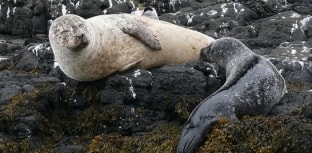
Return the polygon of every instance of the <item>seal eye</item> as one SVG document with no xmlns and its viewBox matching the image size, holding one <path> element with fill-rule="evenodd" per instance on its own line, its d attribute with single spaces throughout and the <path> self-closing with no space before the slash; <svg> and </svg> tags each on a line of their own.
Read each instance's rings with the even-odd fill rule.
<svg viewBox="0 0 312 153">
<path fill-rule="evenodd" d="M 62 30 L 64 31 L 60 32 L 61 35 L 65 35 L 70 31 L 68 30 Z"/>
</svg>

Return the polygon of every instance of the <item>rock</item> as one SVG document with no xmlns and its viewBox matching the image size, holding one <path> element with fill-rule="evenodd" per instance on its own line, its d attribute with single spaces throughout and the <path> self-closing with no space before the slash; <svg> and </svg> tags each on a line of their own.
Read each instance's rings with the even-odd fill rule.
<svg viewBox="0 0 312 153">
<path fill-rule="evenodd" d="M 33 53 L 26 51 L 24 51 L 22 52 L 13 58 L 13 63 L 16 68 L 24 71 L 29 72 L 36 69 L 39 65 L 39 63 L 37 59 Z"/>
<path fill-rule="evenodd" d="M 1 105 L 5 104 L 9 102 L 11 97 L 14 95 L 16 95 L 22 92 L 20 87 L 16 86 L 12 85 L 14 86 L 10 86 L 2 87 L 0 90 L 0 105 Z"/>
<path fill-rule="evenodd" d="M 149 0 L 145 1 L 146 6 L 150 6 L 154 7 L 159 15 L 163 14 L 164 13 L 174 13 L 178 11 L 179 11 L 180 7 L 183 2 L 184 5 L 188 5 L 190 2 L 191 1 L 181 0 L 183 1 L 173 0 L 172 1 L 166 0 L 164 1 L 160 0 L 150 1 L 152 0 Z"/>
<path fill-rule="evenodd" d="M 297 12 L 299 13 L 308 14 L 312 11 L 311 10 L 312 6 L 310 1 L 306 0 L 299 0 L 297 1 L 290 1 L 290 3 L 294 3 L 294 5 L 292 5 L 292 9 Z"/>
<path fill-rule="evenodd" d="M 50 44 L 47 42 L 42 42 L 43 40 L 40 41 L 43 43 L 30 43 L 25 46 L 23 48 L 17 55 L 13 57 L 13 63 L 16 68 L 27 72 L 34 71 L 39 71 L 42 73 L 48 74 L 52 72 L 55 65 L 53 53 L 51 49 Z M 37 40 L 31 40 L 34 41 L 39 41 Z"/>
<path fill-rule="evenodd" d="M 135 6 L 133 2 L 134 1 L 128 0 L 124 2 L 118 4 L 118 3 L 109 8 L 108 8 L 103 11 L 107 13 L 107 14 L 111 14 L 126 13 L 130 13 L 135 10 Z"/>
<path fill-rule="evenodd" d="M 59 153 L 73 153 L 73 152 L 77 153 L 81 153 L 86 152 L 86 151 L 84 147 L 85 146 L 75 144 L 76 138 L 72 137 L 65 137 L 67 138 L 63 138 L 56 146 L 56 152 Z"/>
<path fill-rule="evenodd" d="M 256 11 L 259 16 L 264 17 L 270 16 L 279 13 L 277 12 L 282 12 L 288 9 L 289 7 L 287 1 L 283 0 L 274 0 L 270 1 L 254 0 L 241 0 L 238 2 L 240 2 L 244 5 L 250 8 L 250 9 Z"/>
<path fill-rule="evenodd" d="M 5 1 L 1 3 L 1 8 L 0 21 L 0 30 L 2 33 L 6 33 L 15 35 L 24 36 L 28 36 L 28 37 L 36 33 L 47 33 L 47 29 L 46 27 L 48 19 L 47 16 L 47 12 L 44 12 L 47 10 L 45 4 L 40 0 L 35 0 L 31 1 L 27 1 L 23 2 L 18 1 Z"/>
<path fill-rule="evenodd" d="M 18 95 L 18 94 L 32 91 L 33 89 L 32 85 L 28 85 L 30 84 L 30 81 L 28 79 L 32 77 L 29 75 L 15 73 L 7 70 L 2 70 L 0 73 L 1 78 L 0 81 L 0 88 L 1 86 L 0 93 L 0 103 L 1 105 L 9 103 L 14 95 Z"/>
<path fill-rule="evenodd" d="M 312 92 L 310 91 L 307 91 L 303 92 L 291 92 L 286 94 L 281 100 L 278 105 L 274 106 L 271 111 L 270 114 L 270 115 L 274 115 L 289 114 L 298 113 L 302 107 L 303 106 L 308 103 L 312 101 Z M 312 87 L 312 85 L 309 86 Z"/>
<path fill-rule="evenodd" d="M 8 53 L 7 50 L 8 46 L 6 42 L 5 41 L 1 41 L 3 42 L 0 42 L 0 49 L 3 55 L 7 54 Z"/>
<path fill-rule="evenodd" d="M 81 16 L 85 18 L 93 17 L 94 16 L 104 14 L 103 11 L 105 9 L 109 7 L 110 6 L 108 2 L 108 1 L 90 0 L 88 1 L 80 2 L 76 10 L 75 11 L 76 14 Z"/>
<path fill-rule="evenodd" d="M 286 41 L 301 41 L 306 40 L 306 35 L 302 32 L 305 27 L 306 23 L 303 21 L 308 20 L 309 17 L 306 17 L 298 14 L 292 11 L 287 11 L 271 17 L 262 19 L 266 21 L 259 20 L 256 22 L 254 26 L 258 25 L 259 28 L 257 28 L 258 33 L 259 33 L 258 37 L 258 41 L 267 40 L 272 40 L 271 45 L 276 46 Z"/>
<path fill-rule="evenodd" d="M 155 125 L 155 121 L 165 120 L 171 117 L 169 114 L 180 113 L 184 115 L 189 113 L 191 109 L 195 107 L 199 101 L 221 86 L 220 80 L 216 78 L 214 71 L 210 71 L 207 69 L 214 69 L 209 65 L 201 65 L 206 71 L 206 76 L 200 71 L 194 68 L 197 65 L 192 64 L 186 65 L 174 66 L 176 65 L 167 66 L 157 69 L 151 69 L 150 71 L 144 70 L 136 70 L 130 71 L 124 74 L 117 74 L 108 78 L 105 82 L 105 86 L 101 91 L 101 103 L 105 112 L 107 107 L 111 108 L 112 105 L 120 110 L 121 109 L 124 113 L 121 119 L 114 120 L 114 124 L 118 123 L 119 126 L 124 130 L 131 130 L 131 132 L 142 131 L 150 131 L 147 127 Z M 184 108 L 178 108 L 177 105 L 183 105 L 187 103 L 186 110 L 179 110 Z M 118 129 L 118 127 L 114 127 L 113 129 Z M 142 108 L 144 110 L 137 111 Z"/>
</svg>

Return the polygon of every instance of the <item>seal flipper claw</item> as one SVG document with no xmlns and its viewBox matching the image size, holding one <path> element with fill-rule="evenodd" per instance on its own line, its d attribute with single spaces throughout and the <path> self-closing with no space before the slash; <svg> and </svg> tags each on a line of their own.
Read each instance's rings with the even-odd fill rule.
<svg viewBox="0 0 312 153">
<path fill-rule="evenodd" d="M 118 72 L 122 72 L 134 67 L 135 66 L 144 59 L 142 58 L 140 58 L 140 59 L 130 63 L 124 66 L 120 69 L 119 68 Z"/>
<path fill-rule="evenodd" d="M 144 25 L 138 22 L 133 22 L 127 21 L 127 24 L 125 24 L 120 28 L 123 32 L 135 37 L 136 38 L 141 41 L 149 47 L 156 50 L 162 50 L 160 42 L 156 35 L 153 34 L 153 32 L 146 28 L 145 27 Z"/>
</svg>

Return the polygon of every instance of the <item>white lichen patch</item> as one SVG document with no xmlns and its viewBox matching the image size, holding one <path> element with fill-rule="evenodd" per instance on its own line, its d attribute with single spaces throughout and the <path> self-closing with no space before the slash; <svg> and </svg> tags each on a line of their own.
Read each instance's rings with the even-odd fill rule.
<svg viewBox="0 0 312 153">
<path fill-rule="evenodd" d="M 62 86 L 67 86 L 66 82 L 61 82 L 60 84 L 64 85 Z"/>
<path fill-rule="evenodd" d="M 54 69 L 58 67 L 59 67 L 59 66 L 58 62 L 54 61 L 53 67 Z"/>
<path fill-rule="evenodd" d="M 299 28 L 298 21 L 296 19 L 296 21 L 293 25 L 292 23 L 291 34 L 293 34 L 293 32 Z"/>
<path fill-rule="evenodd" d="M 67 10 L 66 6 L 62 4 L 62 15 L 66 15 L 67 14 Z"/>
<path fill-rule="evenodd" d="M 293 49 L 292 48 L 290 53 L 292 54 L 296 54 L 297 52 L 297 50 Z"/>
<path fill-rule="evenodd" d="M 306 26 L 308 22 L 312 19 L 312 16 L 308 15 L 307 17 L 303 18 L 300 22 L 301 26 L 300 27 L 301 31 L 303 32 L 307 29 Z"/>
<path fill-rule="evenodd" d="M 72 0 L 70 0 L 70 4 L 74 6 L 76 8 L 78 8 L 80 4 L 80 1 L 75 2 L 77 3 L 72 2 Z"/>
<path fill-rule="evenodd" d="M 297 18 L 301 17 L 301 15 L 295 12 L 289 17 L 293 18 Z"/>
<path fill-rule="evenodd" d="M 13 16 L 15 14 L 16 8 L 17 7 L 13 7 Z"/>
<path fill-rule="evenodd" d="M 194 15 L 191 13 L 186 16 L 187 20 L 187 25 L 191 25 L 191 24 L 193 20 Z"/>
<path fill-rule="evenodd" d="M 212 68 L 207 68 L 207 70 L 212 70 L 214 74 L 211 75 L 213 75 L 217 77 L 218 77 L 218 75 L 217 70 L 216 70 L 214 65 L 209 63 L 206 63 Z"/>
<path fill-rule="evenodd" d="M 7 14 L 6 12 L 7 16 L 6 15 L 7 19 L 10 17 L 10 8 L 8 6 L 7 10 Z"/>
<path fill-rule="evenodd" d="M 271 60 L 277 61 L 281 61 L 281 64 L 287 67 L 296 69 L 297 70 L 310 69 L 309 66 L 312 65 L 312 63 L 308 60 L 311 55 L 310 50 L 312 49 L 310 44 L 305 42 L 306 41 L 297 41 L 293 42 L 284 42 L 279 45 L 279 47 L 275 48 L 270 55 L 264 55 L 267 57 Z M 281 69 L 280 72 L 281 73 L 285 70 Z"/>
<path fill-rule="evenodd" d="M 282 62 L 283 65 L 291 65 L 293 67 L 299 66 L 302 71 L 305 65 L 304 62 L 299 60 L 293 59 L 284 59 Z"/>
<path fill-rule="evenodd" d="M 126 80 L 129 81 L 130 87 L 129 86 L 129 90 L 132 94 L 132 96 L 135 100 L 136 98 L 136 93 L 134 92 L 134 88 L 132 83 L 132 79 L 131 79 L 127 77 L 126 76 Z"/>
<path fill-rule="evenodd" d="M 108 0 L 109 2 L 109 7 L 110 9 L 113 5 L 112 0 Z M 103 1 L 102 0 L 102 2 L 103 2 Z"/>
<path fill-rule="evenodd" d="M 221 12 L 221 17 L 224 17 L 225 14 L 228 10 L 227 6 L 226 8 L 227 4 L 222 4 L 221 6 L 222 14 Z"/>
<path fill-rule="evenodd" d="M 296 42 L 284 42 L 279 45 L 280 46 L 273 50 L 273 56 L 276 56 L 276 58 L 288 59 L 290 60 L 292 59 L 297 60 L 301 60 L 299 61 L 305 62 L 307 61 L 309 56 L 310 56 L 310 50 L 312 49 L 310 45 L 309 47 L 308 44 L 304 41 L 298 41 Z"/>
<path fill-rule="evenodd" d="M 40 53 L 44 53 L 52 51 L 51 47 L 48 47 L 46 43 L 40 43 L 42 44 L 38 44 L 30 45 L 32 46 L 28 47 L 28 51 L 31 51 L 34 55 L 35 53 L 36 57 L 40 57 L 39 56 Z"/>
<path fill-rule="evenodd" d="M 207 12 L 207 15 L 212 16 L 217 14 L 218 12 L 215 10 L 209 10 L 211 11 Z"/>
<path fill-rule="evenodd" d="M 4 56 L 0 56 L 0 61 L 4 61 L 8 60 L 8 57 Z"/>
<path fill-rule="evenodd" d="M 133 77 L 135 78 L 141 75 L 141 73 L 140 69 L 136 69 L 138 70 L 134 71 Z"/>
</svg>

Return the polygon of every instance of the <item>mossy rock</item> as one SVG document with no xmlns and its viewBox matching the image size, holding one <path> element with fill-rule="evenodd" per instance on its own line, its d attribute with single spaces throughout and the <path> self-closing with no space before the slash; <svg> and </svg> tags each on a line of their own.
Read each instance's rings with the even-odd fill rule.
<svg viewBox="0 0 312 153">
<path fill-rule="evenodd" d="M 182 127 L 175 123 L 166 123 L 161 125 L 152 131 L 141 136 L 122 136 L 117 134 L 113 134 L 105 135 L 106 134 L 96 136 L 92 141 L 92 142 L 89 146 L 89 152 L 92 153 L 110 152 L 111 153 L 155 153 L 155 152 L 162 153 L 171 153 L 176 152 L 176 145 L 178 141 L 179 135 L 181 128 Z"/>
<path fill-rule="evenodd" d="M 209 135 L 208 133 L 208 139 L 200 149 L 199 153 L 210 152 L 225 152 L 266 153 L 292 153 L 296 152 L 300 153 L 309 152 L 312 150 L 312 122 L 306 118 L 298 116 L 286 116 L 264 117 L 258 116 L 260 117 L 249 117 L 245 118 L 238 122 L 232 122 L 224 124 L 220 124 L 215 127 Z"/>
</svg>

